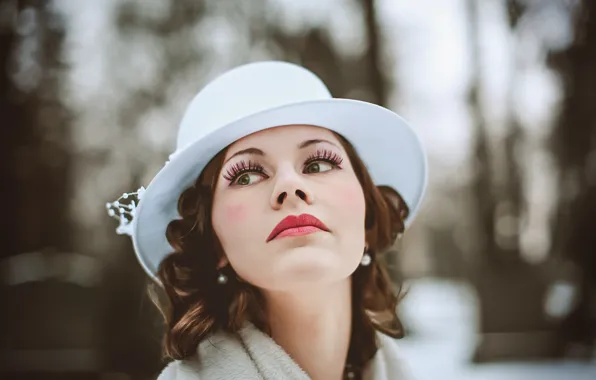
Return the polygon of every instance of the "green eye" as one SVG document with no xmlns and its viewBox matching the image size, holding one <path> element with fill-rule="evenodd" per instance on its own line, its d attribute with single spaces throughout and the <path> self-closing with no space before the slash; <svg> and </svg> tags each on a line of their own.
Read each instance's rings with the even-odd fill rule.
<svg viewBox="0 0 596 380">
<path fill-rule="evenodd" d="M 318 161 L 319 162 L 314 162 L 310 164 L 306 167 L 305 172 L 311 174 L 325 172 L 333 169 L 333 165 L 329 163 Z"/>
<path fill-rule="evenodd" d="M 247 185 L 251 182 L 250 181 L 249 175 L 245 174 L 240 177 L 237 182 L 240 185 Z"/>
<path fill-rule="evenodd" d="M 263 179 L 263 175 L 259 173 L 246 173 L 241 175 L 240 175 L 235 182 L 235 185 L 244 186 L 251 185 Z"/>
<path fill-rule="evenodd" d="M 251 161 L 241 161 L 228 168 L 222 175 L 229 182 L 229 186 L 247 186 L 252 185 L 262 180 L 267 178 L 264 168 L 259 163 Z"/>
</svg>

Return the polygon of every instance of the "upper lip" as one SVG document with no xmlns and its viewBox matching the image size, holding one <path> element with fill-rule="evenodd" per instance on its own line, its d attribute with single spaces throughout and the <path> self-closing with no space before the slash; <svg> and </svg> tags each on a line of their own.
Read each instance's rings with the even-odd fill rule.
<svg viewBox="0 0 596 380">
<path fill-rule="evenodd" d="M 297 216 L 293 215 L 288 216 L 279 222 L 274 228 L 271 232 L 266 241 L 268 242 L 274 239 L 278 234 L 287 229 L 300 227 L 307 226 L 313 226 L 328 232 L 329 230 L 327 226 L 324 223 L 314 216 L 309 214 L 302 214 Z"/>
</svg>

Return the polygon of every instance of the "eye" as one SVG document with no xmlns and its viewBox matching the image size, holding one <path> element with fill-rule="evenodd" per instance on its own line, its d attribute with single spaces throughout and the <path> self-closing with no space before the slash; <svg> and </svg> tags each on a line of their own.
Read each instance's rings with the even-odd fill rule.
<svg viewBox="0 0 596 380">
<path fill-rule="evenodd" d="M 264 175 L 260 173 L 252 172 L 248 172 L 238 176 L 237 179 L 230 184 L 232 186 L 245 186 L 252 185 L 259 182 L 264 179 Z"/>
<path fill-rule="evenodd" d="M 321 161 L 316 161 L 318 162 L 313 162 L 307 165 L 304 171 L 304 172 L 309 174 L 325 172 L 333 169 L 334 167 L 333 165 L 327 162 Z"/>
<path fill-rule="evenodd" d="M 323 149 L 319 149 L 313 154 L 308 157 L 305 163 L 304 173 L 309 174 L 321 173 L 329 171 L 336 169 L 342 169 L 341 165 L 343 161 L 340 155 L 329 150 Z"/>
<path fill-rule="evenodd" d="M 257 163 L 250 161 L 246 162 L 242 161 L 230 167 L 222 176 L 229 182 L 229 186 L 247 186 L 255 184 L 268 177 L 267 176 L 263 166 Z"/>
</svg>

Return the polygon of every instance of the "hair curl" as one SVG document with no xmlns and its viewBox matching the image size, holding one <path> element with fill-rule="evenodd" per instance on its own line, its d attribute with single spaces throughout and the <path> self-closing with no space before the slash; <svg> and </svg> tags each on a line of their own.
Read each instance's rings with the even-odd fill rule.
<svg viewBox="0 0 596 380">
<path fill-rule="evenodd" d="M 222 329 L 234 333 L 248 320 L 264 332 L 270 333 L 264 309 L 264 298 L 257 288 L 239 279 L 229 265 L 220 270 L 230 279 L 224 287 L 217 283 L 218 270 L 217 265 L 223 254 L 223 250 L 212 226 L 211 217 L 213 194 L 226 152 L 225 148 L 211 160 L 192 187 L 184 191 L 179 199 L 178 210 L 182 218 L 169 223 L 166 234 L 168 240 L 174 249 L 160 264 L 158 273 L 165 295 L 158 304 L 167 324 L 163 342 L 163 350 L 165 357 L 178 360 L 186 359 L 196 354 L 198 344 L 214 332 Z M 336 135 L 345 149 L 364 192 L 366 208 L 365 220 L 366 238 L 372 262 L 368 267 L 359 266 L 352 276 L 352 331 L 347 361 L 356 369 L 362 369 L 377 351 L 375 329 L 395 338 L 403 338 L 403 329 L 396 310 L 401 289 L 394 290 L 384 264 L 380 259 L 380 255 L 388 250 L 404 230 L 404 221 L 410 211 L 401 196 L 393 189 L 387 186 L 375 186 L 365 166 L 350 143 L 341 136 Z"/>
</svg>

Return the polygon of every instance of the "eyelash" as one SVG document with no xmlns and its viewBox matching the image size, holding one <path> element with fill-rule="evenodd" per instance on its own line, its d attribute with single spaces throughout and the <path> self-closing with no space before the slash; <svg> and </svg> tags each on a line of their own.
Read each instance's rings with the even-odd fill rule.
<svg viewBox="0 0 596 380">
<path fill-rule="evenodd" d="M 249 172 L 256 173 L 265 174 L 264 167 L 256 162 L 250 161 L 241 161 L 228 168 L 223 176 L 226 180 L 232 183 L 242 175 Z M 343 159 L 340 155 L 329 150 L 324 149 L 320 149 L 306 158 L 305 165 L 306 166 L 314 162 L 321 161 L 326 162 L 340 169 Z"/>
<path fill-rule="evenodd" d="M 231 182 L 235 181 L 239 176 L 245 173 L 250 172 L 256 172 L 264 175 L 264 167 L 256 162 L 251 161 L 245 162 L 247 161 L 241 161 L 229 167 L 223 177 L 227 180 Z"/>
<path fill-rule="evenodd" d="M 341 169 L 341 165 L 344 159 L 338 154 L 326 149 L 322 149 L 315 152 L 315 153 L 310 155 L 307 159 L 304 165 L 307 165 L 313 162 L 319 161 L 323 161 L 331 164 Z"/>
</svg>

